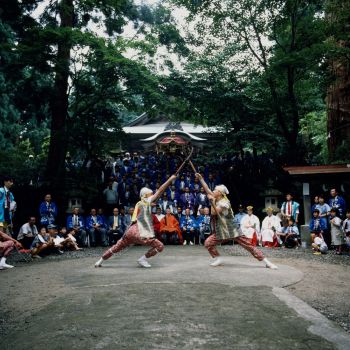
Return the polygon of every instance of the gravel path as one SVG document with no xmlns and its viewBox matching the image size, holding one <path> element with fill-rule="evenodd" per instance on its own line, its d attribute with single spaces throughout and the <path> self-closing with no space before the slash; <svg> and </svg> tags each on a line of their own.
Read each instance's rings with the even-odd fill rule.
<svg viewBox="0 0 350 350">
<path fill-rule="evenodd" d="M 47 304 L 54 298 L 63 293 L 65 289 L 64 276 L 65 269 L 71 269 L 80 264 L 79 259 L 99 257 L 106 248 L 97 247 L 78 252 L 66 252 L 62 255 L 54 255 L 28 263 L 19 261 L 18 256 L 13 256 L 8 261 L 16 264 L 16 269 L 9 271 L 0 271 L 0 278 L 7 278 L 6 290 L 0 282 L 0 334 L 6 333 L 11 329 L 16 328 L 18 318 L 26 318 L 39 308 L 38 304 Z M 298 269 L 304 273 L 304 279 L 298 283 L 287 287 L 289 291 L 309 304 L 345 330 L 350 333 L 350 300 L 349 296 L 350 264 L 350 255 L 337 256 L 332 252 L 326 255 L 314 256 L 310 250 L 302 249 L 297 250 L 281 249 L 263 249 L 266 256 L 272 259 L 274 263 L 292 266 Z M 224 255 L 232 255 L 245 256 L 250 254 L 238 246 L 227 245 L 220 248 Z M 26 276 L 26 267 L 35 265 L 37 269 L 37 275 L 30 277 Z M 47 274 L 47 264 L 57 264 L 57 272 Z M 178 249 L 186 249 L 186 247 L 178 247 Z M 199 251 L 205 248 L 198 247 Z M 7 289 L 9 285 L 11 290 Z"/>
</svg>

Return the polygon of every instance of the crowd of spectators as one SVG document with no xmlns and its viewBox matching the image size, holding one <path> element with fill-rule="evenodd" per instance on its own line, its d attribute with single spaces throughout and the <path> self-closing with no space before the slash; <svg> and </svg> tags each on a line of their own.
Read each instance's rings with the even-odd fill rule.
<svg viewBox="0 0 350 350">
<path fill-rule="evenodd" d="M 139 192 L 142 187 L 147 187 L 155 191 L 175 172 L 182 160 L 168 155 L 149 154 L 144 156 L 135 153 L 131 155 L 127 152 L 124 157 L 106 161 L 103 167 L 99 169 L 101 179 L 105 184 L 102 194 L 104 198 L 104 206 L 89 209 L 91 210 L 83 216 L 79 207 L 72 208 L 71 214 L 67 215 L 65 225 L 57 226 L 58 207 L 48 193 L 44 198 L 38 209 L 39 218 L 32 216 L 21 227 L 18 233 L 11 232 L 12 216 L 17 207 L 10 189 L 13 182 L 11 178 L 5 178 L 4 185 L 0 191 L 0 230 L 8 233 L 6 240 L 5 236 L 0 237 L 0 241 L 13 240 L 14 248 L 19 247 L 30 250 L 32 256 L 38 258 L 51 253 L 61 254 L 66 250 L 79 250 L 85 247 L 100 245 L 106 247 L 115 244 L 123 235 L 132 222 L 136 203 L 139 201 Z M 157 238 L 167 244 L 179 244 L 186 245 L 203 244 L 212 231 L 209 200 L 200 183 L 193 173 L 184 170 L 153 206 L 152 211 L 154 228 Z M 273 208 L 266 208 L 266 216 L 262 222 L 253 212 L 253 206 L 233 208 L 236 213 L 234 221 L 253 244 L 269 247 L 279 247 L 298 248 L 300 244 L 300 235 L 298 227 L 299 217 L 299 203 L 293 200 L 292 194 L 288 193 L 285 201 L 278 212 Z M 343 244 L 349 244 L 350 228 L 350 213 L 346 211 L 346 203 L 334 188 L 330 193 L 330 198 L 327 205 L 322 196 L 317 196 L 312 209 L 313 217 L 310 223 L 310 229 L 313 247 L 316 253 L 324 253 L 333 245 L 337 254 L 341 254 Z M 206 164 L 198 167 L 211 191 L 222 182 L 223 168 Z M 0 253 L 4 258 L 5 248 L 1 248 Z M 240 162 L 238 155 L 234 160 Z M 223 163 L 228 160 L 220 159 Z M 94 164 L 87 164 L 88 168 Z"/>
</svg>

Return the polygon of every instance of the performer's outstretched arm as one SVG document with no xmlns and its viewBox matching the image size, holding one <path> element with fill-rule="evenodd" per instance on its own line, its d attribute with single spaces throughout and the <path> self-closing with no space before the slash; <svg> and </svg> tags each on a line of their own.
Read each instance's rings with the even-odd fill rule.
<svg viewBox="0 0 350 350">
<path fill-rule="evenodd" d="M 201 174 L 197 173 L 195 173 L 195 175 L 200 181 L 204 189 L 207 194 L 213 196 L 213 193 L 208 186 L 203 178 Z"/>
<path fill-rule="evenodd" d="M 152 196 L 151 202 L 153 202 L 160 198 L 163 192 L 171 185 L 172 181 L 176 179 L 178 177 L 175 175 L 171 175 L 168 180 L 163 184 L 160 187 Z"/>
</svg>

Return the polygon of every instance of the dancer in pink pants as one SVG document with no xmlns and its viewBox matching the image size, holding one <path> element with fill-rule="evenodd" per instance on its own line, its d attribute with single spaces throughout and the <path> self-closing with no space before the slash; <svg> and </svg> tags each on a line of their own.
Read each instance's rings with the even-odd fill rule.
<svg viewBox="0 0 350 350">
<path fill-rule="evenodd" d="M 237 228 L 233 222 L 234 217 L 230 202 L 226 195 L 230 193 L 225 185 L 219 185 L 215 187 L 214 191 L 211 191 L 201 175 L 196 172 L 196 176 L 200 181 L 212 204 L 211 212 L 212 218 L 212 231 L 214 232 L 205 242 L 205 246 L 212 257 L 214 259 L 210 265 L 214 267 L 216 266 L 223 265 L 223 261 L 216 247 L 218 244 L 230 241 L 234 241 L 239 244 L 253 255 L 257 259 L 264 262 L 267 268 L 277 269 L 277 266 L 273 264 L 266 258 L 260 250 L 251 244 L 249 239 L 243 235 L 241 230 Z"/>
<path fill-rule="evenodd" d="M 143 245 L 151 247 L 146 254 L 138 259 L 138 264 L 147 268 L 152 267 L 147 259 L 155 255 L 164 249 L 164 245 L 159 240 L 155 238 L 151 209 L 151 203 L 155 202 L 172 182 L 176 179 L 177 175 L 173 175 L 153 194 L 152 190 L 145 187 L 141 189 L 140 194 L 141 199 L 136 205 L 132 221 L 133 222 L 125 234 L 123 238 L 118 241 L 114 246 L 107 250 L 99 260 L 95 263 L 95 267 L 101 267 L 104 261 L 108 259 L 113 255 L 121 251 L 130 245 L 137 244 Z"/>
</svg>

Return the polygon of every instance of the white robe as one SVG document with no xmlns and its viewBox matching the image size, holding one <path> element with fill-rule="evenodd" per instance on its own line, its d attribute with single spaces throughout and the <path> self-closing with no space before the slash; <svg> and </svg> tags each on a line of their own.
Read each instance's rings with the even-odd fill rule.
<svg viewBox="0 0 350 350">
<path fill-rule="evenodd" d="M 281 227 L 279 218 L 274 215 L 270 215 L 272 216 L 266 216 L 263 221 L 262 223 L 262 227 L 261 231 L 262 239 L 263 242 L 273 242 L 274 236 L 275 238 L 275 233 L 272 229 L 272 227 L 274 227 L 276 232 L 281 232 Z"/>
<path fill-rule="evenodd" d="M 245 215 L 242 219 L 240 226 L 242 230 L 243 233 L 247 238 L 252 239 L 255 232 L 258 236 L 260 232 L 260 221 L 258 217 L 253 214 L 251 215 Z M 247 227 L 249 226 L 253 225 L 252 226 L 254 227 Z M 255 228 L 254 226 L 255 224 Z"/>
</svg>

